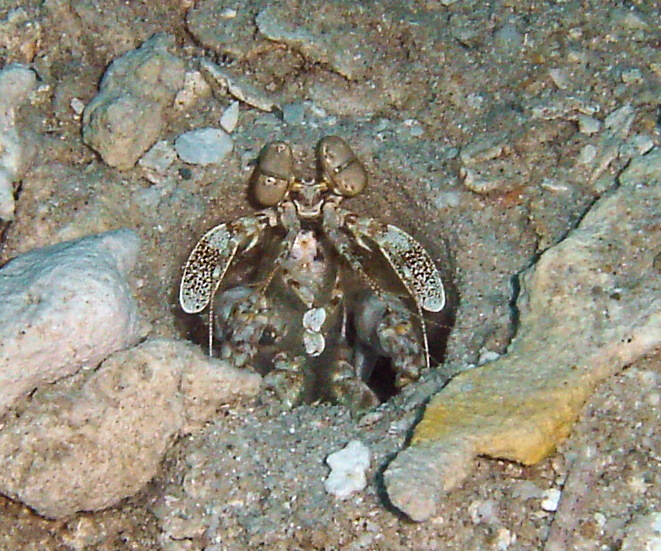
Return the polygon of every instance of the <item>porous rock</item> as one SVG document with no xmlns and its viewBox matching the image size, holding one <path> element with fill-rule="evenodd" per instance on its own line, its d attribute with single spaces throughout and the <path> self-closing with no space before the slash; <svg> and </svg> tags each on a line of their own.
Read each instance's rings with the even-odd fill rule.
<svg viewBox="0 0 661 551">
<path fill-rule="evenodd" d="M 620 177 L 622 185 L 617 191 L 601 198 L 566 239 L 543 254 L 537 264 L 520 276 L 521 291 L 517 304 L 520 315 L 518 331 L 506 354 L 497 360 L 458 375 L 430 401 L 422 420 L 416 427 L 411 446 L 399 454 L 383 474 L 386 488 L 392 504 L 418 522 L 433 515 L 444 493 L 459 484 L 470 471 L 473 459 L 479 454 L 531 464 L 547 456 L 567 436 L 583 405 L 598 382 L 661 345 L 661 281 L 655 260 L 661 253 L 661 235 L 658 231 L 658 214 L 661 208 L 661 182 L 656 171 L 635 166 Z M 643 183 L 638 176 L 642 173 L 658 176 Z"/>
<path fill-rule="evenodd" d="M 327 464 L 331 467 L 331 472 L 328 477 L 324 482 L 325 490 L 339 499 L 346 499 L 352 494 L 365 488 L 367 482 L 365 473 L 369 467 L 370 461 L 370 452 L 368 446 L 357 440 L 353 440 L 347 444 L 344 448 L 328 456 L 326 460 Z"/>
<path fill-rule="evenodd" d="M 129 52 L 111 63 L 104 75 L 100 85 L 100 92 L 90 103 L 85 110 L 83 118 L 83 141 L 97 151 L 108 165 L 121 169 L 127 169 L 133 167 L 142 154 L 156 142 L 164 123 L 163 114 L 165 108 L 172 104 L 178 90 L 183 86 L 185 73 L 183 61 L 167 50 L 174 45 L 174 38 L 164 34 L 157 34 L 148 40 L 139 48 Z"/>
<path fill-rule="evenodd" d="M 0 435 L 0 492 L 25 503 L 42 515 L 51 518 L 65 518 L 81 510 L 89 511 L 107 507 L 137 492 L 155 475 L 163 456 L 178 434 L 192 429 L 191 421 L 202 423 L 214 414 L 219 404 L 234 400 L 239 396 L 256 394 L 261 378 L 256 374 L 232 368 L 217 360 L 205 357 L 199 347 L 171 339 L 150 339 L 136 347 L 113 354 L 95 371 L 84 371 L 38 391 L 14 415 L 6 419 Z"/>
<path fill-rule="evenodd" d="M 235 402 L 242 398 L 256 395 L 260 390 L 262 378 L 258 374 L 245 369 L 236 368 L 224 361 L 218 360 L 205 355 L 199 347 L 178 342 L 177 346 L 182 350 L 178 353 L 186 358 L 180 387 L 183 399 L 184 413 L 184 423 L 182 427 L 182 432 L 187 433 L 199 428 L 207 422 L 214 416 L 221 405 Z"/>
<path fill-rule="evenodd" d="M 14 183 L 20 180 L 27 169 L 33 154 L 27 146 L 15 125 L 15 112 L 27 101 L 29 93 L 35 88 L 37 80 L 36 74 L 28 68 L 18 64 L 11 64 L 0 71 L 0 220 L 11 221 L 14 217 L 15 204 L 14 195 Z"/>
<path fill-rule="evenodd" d="M 0 269 L 0 302 L 3 306 L 0 312 L 0 416 L 16 400 L 41 385 L 71 375 L 84 366 L 95 366 L 111 353 L 134 344 L 142 334 L 137 304 L 132 295 L 126 278 L 134 263 L 139 249 L 139 238 L 131 230 L 118 230 L 34 250 L 15 258 Z"/>
</svg>

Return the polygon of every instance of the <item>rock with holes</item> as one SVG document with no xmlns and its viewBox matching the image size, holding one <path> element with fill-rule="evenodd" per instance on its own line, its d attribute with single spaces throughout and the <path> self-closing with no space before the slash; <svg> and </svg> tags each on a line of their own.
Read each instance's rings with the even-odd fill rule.
<svg viewBox="0 0 661 551">
<path fill-rule="evenodd" d="M 174 44 L 174 37 L 160 33 L 148 40 L 139 48 L 128 53 L 114 61 L 108 68 L 101 81 L 100 92 L 85 109 L 83 120 L 83 141 L 97 151 L 108 165 L 121 169 L 131 168 L 143 154 L 156 142 L 164 123 L 164 110 L 172 104 L 178 90 L 183 86 L 185 73 L 183 61 L 168 51 Z"/>
<path fill-rule="evenodd" d="M 94 367 L 112 352 L 131 346 L 144 334 L 144 327 L 140 322 L 138 305 L 132 295 L 127 278 L 139 251 L 140 240 L 133 231 L 125 229 L 96 235 L 35 250 L 15 258 L 0 269 L 0 302 L 3 306 L 0 312 L 0 416 L 18 399 L 42 385 L 73 374 L 83 367 Z"/>
<path fill-rule="evenodd" d="M 110 506 L 140 490 L 156 473 L 164 454 L 178 435 L 210 419 L 220 405 L 257 392 L 261 381 L 258 375 L 234 369 L 219 361 L 207 357 L 195 346 L 175 340 L 150 339 L 136 347 L 112 355 L 95 371 L 87 370 L 36 391 L 6 422 L 0 434 L 0 492 L 25 503 L 42 515 L 51 518 L 64 518 L 80 510 L 90 511 Z"/>
<path fill-rule="evenodd" d="M 370 461 L 370 452 L 368 446 L 357 440 L 353 440 L 344 448 L 328 456 L 326 460 L 327 464 L 331 467 L 331 472 L 328 477 L 324 482 L 324 486 L 327 492 L 339 499 L 347 499 L 351 494 L 364 489 L 367 484 L 366 473 L 369 467 Z"/>
</svg>

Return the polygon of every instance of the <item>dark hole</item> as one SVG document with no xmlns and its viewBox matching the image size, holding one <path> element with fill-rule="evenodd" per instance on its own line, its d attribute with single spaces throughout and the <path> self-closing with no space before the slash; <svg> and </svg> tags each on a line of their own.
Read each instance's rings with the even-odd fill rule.
<svg viewBox="0 0 661 551">
<path fill-rule="evenodd" d="M 375 393 L 381 402 L 387 401 L 398 393 L 399 389 L 395 385 L 395 374 L 389 359 L 381 357 L 376 363 L 367 384 Z"/>
</svg>

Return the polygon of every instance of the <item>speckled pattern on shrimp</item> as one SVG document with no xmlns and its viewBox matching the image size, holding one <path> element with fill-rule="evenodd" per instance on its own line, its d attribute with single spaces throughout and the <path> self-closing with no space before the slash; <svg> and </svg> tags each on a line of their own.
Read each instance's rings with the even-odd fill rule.
<svg viewBox="0 0 661 551">
<path fill-rule="evenodd" d="M 238 366 L 248 366 L 268 375 L 265 379 L 288 407 L 322 398 L 348 406 L 353 412 L 368 409 L 380 403 L 377 394 L 368 383 L 379 358 L 387 358 L 398 388 L 419 377 L 421 370 L 429 366 L 429 352 L 422 311 L 439 312 L 445 304 L 443 285 L 438 270 L 422 246 L 402 229 L 367 218 L 361 218 L 339 206 L 343 199 L 357 195 L 365 189 L 368 179 L 366 170 L 345 141 L 335 135 L 323 138 L 317 146 L 318 174 L 313 180 L 296 176 L 292 151 L 285 142 L 271 142 L 263 148 L 251 179 L 251 194 L 263 209 L 252 216 L 219 225 L 208 231 L 198 242 L 185 265 L 180 290 L 180 304 L 186 313 L 197 313 L 209 307 L 209 352 L 213 354 L 214 333 L 220 340 L 220 356 Z M 235 284 L 229 284 L 227 274 L 252 248 L 259 252 L 251 275 Z"/>
</svg>

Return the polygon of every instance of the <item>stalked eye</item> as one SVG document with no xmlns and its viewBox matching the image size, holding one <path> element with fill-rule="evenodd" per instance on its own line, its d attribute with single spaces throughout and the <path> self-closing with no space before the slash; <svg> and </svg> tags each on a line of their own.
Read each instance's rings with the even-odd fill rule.
<svg viewBox="0 0 661 551">
<path fill-rule="evenodd" d="M 367 183 L 367 172 L 350 147 L 344 140 L 336 136 L 328 136 L 320 140 L 317 151 L 319 165 L 322 179 L 326 180 L 335 193 L 345 196 L 354 196 L 363 191 Z"/>
<path fill-rule="evenodd" d="M 256 167 L 251 177 L 251 184 L 255 199 L 259 205 L 267 207 L 277 205 L 284 197 L 290 185 L 294 181 L 293 156 L 290 146 L 283 142 L 271 142 L 261 150 Z"/>
</svg>

